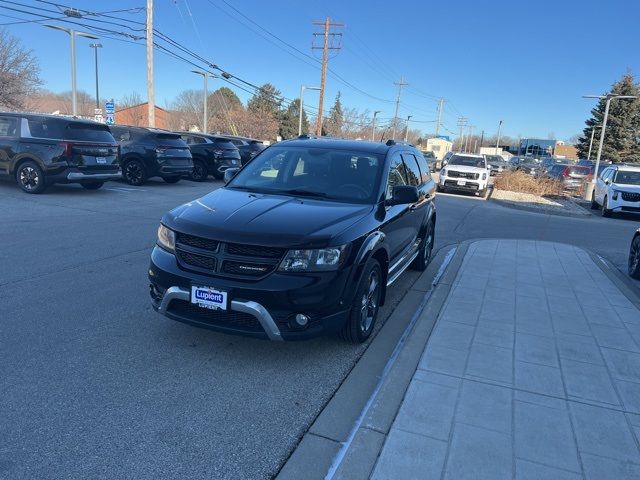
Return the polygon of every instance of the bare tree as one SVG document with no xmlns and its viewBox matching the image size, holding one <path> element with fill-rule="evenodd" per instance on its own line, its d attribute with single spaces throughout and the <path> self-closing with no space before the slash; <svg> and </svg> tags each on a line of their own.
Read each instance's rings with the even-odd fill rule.
<svg viewBox="0 0 640 480">
<path fill-rule="evenodd" d="M 116 112 L 120 112 L 123 110 L 130 109 L 117 117 L 117 121 L 121 123 L 136 126 L 147 126 L 147 112 L 142 109 L 135 109 L 131 108 L 145 103 L 142 97 L 139 93 L 134 91 L 134 92 L 124 96 L 116 102 Z"/>
<path fill-rule="evenodd" d="M 24 108 L 25 99 L 42 83 L 39 77 L 39 67 L 36 60 L 31 51 L 23 48 L 18 40 L 4 30 L 0 30 L 0 107 L 12 110 L 18 110 Z"/>
</svg>

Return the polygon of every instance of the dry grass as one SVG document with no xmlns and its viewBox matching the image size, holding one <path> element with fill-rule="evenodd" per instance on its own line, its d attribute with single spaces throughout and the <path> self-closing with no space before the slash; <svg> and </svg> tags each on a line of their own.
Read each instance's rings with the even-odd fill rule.
<svg viewBox="0 0 640 480">
<path fill-rule="evenodd" d="M 495 188 L 500 190 L 531 194 L 541 196 L 561 196 L 563 193 L 563 188 L 560 182 L 549 178 L 537 178 L 519 171 L 508 171 L 496 177 L 494 184 Z"/>
</svg>

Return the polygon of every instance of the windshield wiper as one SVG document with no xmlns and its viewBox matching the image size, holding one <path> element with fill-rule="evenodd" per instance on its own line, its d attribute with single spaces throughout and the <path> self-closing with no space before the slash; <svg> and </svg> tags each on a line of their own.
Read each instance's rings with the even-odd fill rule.
<svg viewBox="0 0 640 480">
<path fill-rule="evenodd" d="M 307 196 L 311 197 L 330 198 L 326 193 L 301 189 L 292 189 L 288 190 L 282 190 L 277 193 L 296 195 L 297 196 Z"/>
</svg>

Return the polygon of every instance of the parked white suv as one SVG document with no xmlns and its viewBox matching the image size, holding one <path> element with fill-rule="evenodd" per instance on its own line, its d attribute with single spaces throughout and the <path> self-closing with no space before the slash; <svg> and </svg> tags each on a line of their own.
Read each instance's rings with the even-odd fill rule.
<svg viewBox="0 0 640 480">
<path fill-rule="evenodd" d="M 593 194 L 591 208 L 594 209 L 602 208 L 602 216 L 609 217 L 615 212 L 626 212 L 640 214 L 640 166 L 612 165 L 603 170 L 597 179 Z"/>
<path fill-rule="evenodd" d="M 448 163 L 440 172 L 439 181 L 437 187 L 439 192 L 456 191 L 472 192 L 483 197 L 486 193 L 489 180 L 490 170 L 484 155 L 461 153 L 457 153 L 450 157 Z"/>
</svg>

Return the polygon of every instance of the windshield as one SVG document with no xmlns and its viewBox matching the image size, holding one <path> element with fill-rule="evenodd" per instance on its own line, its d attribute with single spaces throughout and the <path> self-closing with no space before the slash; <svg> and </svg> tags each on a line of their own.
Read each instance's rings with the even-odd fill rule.
<svg viewBox="0 0 640 480">
<path fill-rule="evenodd" d="M 490 163 L 495 164 L 499 164 L 506 163 L 502 157 L 498 155 L 490 155 L 492 156 L 487 156 L 487 161 Z"/>
<path fill-rule="evenodd" d="M 374 154 L 321 148 L 301 147 L 290 148 L 282 147 L 273 147 L 266 150 L 247 165 L 227 184 L 227 188 L 246 190 L 258 193 L 269 193 L 315 197 L 324 199 L 354 203 L 375 203 L 384 157 Z"/>
<path fill-rule="evenodd" d="M 640 185 L 640 171 L 617 171 L 614 179 L 613 183 L 621 184 L 636 185 Z"/>
<path fill-rule="evenodd" d="M 480 157 L 467 156 L 459 155 L 455 155 L 449 160 L 449 165 L 456 165 L 467 166 L 472 167 L 485 168 L 485 162 L 484 158 Z"/>
</svg>

